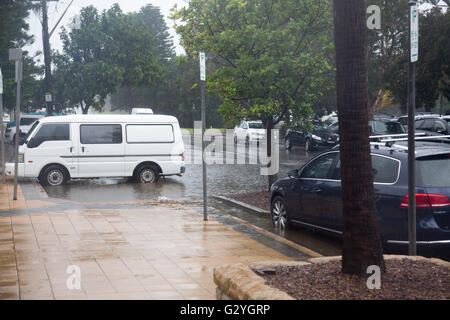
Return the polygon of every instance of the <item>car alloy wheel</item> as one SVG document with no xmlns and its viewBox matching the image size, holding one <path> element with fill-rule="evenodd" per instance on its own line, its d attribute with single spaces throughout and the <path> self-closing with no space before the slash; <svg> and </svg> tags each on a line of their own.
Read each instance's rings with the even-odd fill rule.
<svg viewBox="0 0 450 320">
<path fill-rule="evenodd" d="M 287 229 L 289 225 L 286 208 L 284 201 L 281 197 L 276 197 L 272 204 L 272 211 L 271 209 L 272 217 L 272 221 L 274 226 L 279 228 L 282 229 Z"/>
</svg>

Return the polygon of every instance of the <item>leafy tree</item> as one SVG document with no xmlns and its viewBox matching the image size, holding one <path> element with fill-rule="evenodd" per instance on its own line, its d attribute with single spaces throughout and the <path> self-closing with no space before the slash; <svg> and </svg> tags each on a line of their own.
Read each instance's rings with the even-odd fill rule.
<svg viewBox="0 0 450 320">
<path fill-rule="evenodd" d="M 400 0 L 366 0 L 366 6 L 373 5 L 379 6 L 381 10 L 381 29 L 368 30 L 367 35 L 367 50 L 368 68 L 369 90 L 369 105 L 373 114 L 381 108 L 381 104 L 388 89 L 386 84 L 397 79 L 391 79 L 391 68 L 398 68 L 398 57 L 403 55 L 408 49 L 408 43 L 409 36 L 408 32 L 409 14 L 409 8 L 408 1 Z M 406 106 L 406 102 L 403 98 L 402 100 L 403 106 Z"/>
<path fill-rule="evenodd" d="M 251 0 L 247 1 L 235 0 L 192 0 L 187 7 L 174 11 L 173 18 L 179 21 L 176 30 L 181 37 L 181 42 L 188 54 L 197 57 L 199 51 L 205 50 L 208 58 L 219 68 L 214 72 L 208 72 L 208 87 L 210 92 L 218 94 L 224 102 L 219 109 L 229 124 L 236 124 L 245 117 L 262 120 L 267 130 L 268 157 L 271 155 L 271 131 L 274 125 L 290 112 L 299 117 L 306 117 L 310 115 L 312 105 L 319 99 L 331 81 L 327 81 L 333 74 L 329 56 L 332 51 L 332 45 L 330 32 L 332 19 L 330 2 L 326 0 L 311 1 L 301 0 Z M 269 176 L 269 185 L 274 178 Z"/>
<path fill-rule="evenodd" d="M 122 12 L 117 4 L 110 9 L 104 11 L 101 15 L 92 5 L 81 10 L 79 20 L 79 27 L 72 27 L 70 31 L 63 30 L 61 36 L 63 43 L 63 54 L 55 57 L 59 79 L 65 83 L 65 88 L 63 96 L 73 104 L 80 103 L 84 114 L 91 106 L 97 109 L 102 109 L 107 94 L 114 93 L 117 87 L 124 86 L 139 85 L 152 82 L 159 78 L 164 69 L 156 62 L 154 38 L 148 31 L 143 23 L 138 23 Z"/>
<path fill-rule="evenodd" d="M 450 43 L 448 40 L 448 34 L 450 34 L 450 15 L 449 11 L 445 14 L 439 9 L 435 9 L 419 17 L 419 59 L 416 69 L 416 102 L 417 107 L 424 107 L 428 111 L 432 110 L 440 94 L 450 100 L 450 83 L 449 79 L 450 71 Z M 396 101 L 406 105 L 407 95 L 407 87 L 409 56 L 408 49 L 409 44 L 406 40 L 402 54 L 397 56 L 389 67 L 387 73 L 390 77 L 386 77 L 386 87 L 391 90 Z"/>
<path fill-rule="evenodd" d="M 27 34 L 29 27 L 26 21 L 31 5 L 29 1 L 24 1 L 2 0 L 0 4 L 0 66 L 3 75 L 4 89 L 3 99 L 5 109 L 11 110 L 15 108 L 16 99 L 15 67 L 14 62 L 9 61 L 9 48 L 21 48 L 32 43 L 33 41 L 32 37 Z M 29 57 L 27 52 L 24 52 L 23 69 L 22 96 L 22 100 L 25 102 L 33 100 L 39 84 L 35 77 L 41 73 L 41 69 L 35 65 L 33 59 Z"/>
</svg>

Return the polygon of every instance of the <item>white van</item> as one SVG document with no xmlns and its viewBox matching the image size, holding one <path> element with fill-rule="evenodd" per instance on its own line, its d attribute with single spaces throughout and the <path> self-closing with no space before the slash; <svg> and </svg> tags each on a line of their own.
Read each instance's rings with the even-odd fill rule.
<svg viewBox="0 0 450 320">
<path fill-rule="evenodd" d="M 131 112 L 132 115 L 143 115 L 154 114 L 152 109 L 150 108 L 133 108 Z"/>
<path fill-rule="evenodd" d="M 18 177 L 38 178 L 41 184 L 55 186 L 63 184 L 72 178 L 127 177 L 133 177 L 140 183 L 155 183 L 160 176 L 183 175 L 185 171 L 184 158 L 184 146 L 178 120 L 173 116 L 155 115 L 146 117 L 130 115 L 68 115 L 43 118 L 35 123 L 24 139 L 25 143 L 19 148 L 19 162 Z M 5 168 L 7 175 L 14 175 L 14 163 L 6 163 Z"/>
</svg>

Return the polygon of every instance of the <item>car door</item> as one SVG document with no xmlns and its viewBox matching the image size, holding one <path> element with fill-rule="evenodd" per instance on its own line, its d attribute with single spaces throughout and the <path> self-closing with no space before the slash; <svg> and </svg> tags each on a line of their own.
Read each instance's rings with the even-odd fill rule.
<svg viewBox="0 0 450 320">
<path fill-rule="evenodd" d="M 48 164 L 53 163 L 57 163 L 61 164 L 72 174 L 76 169 L 74 166 L 73 151 L 74 153 L 73 143 L 71 137 L 71 129 L 69 123 L 48 123 L 40 126 L 34 135 L 27 143 L 25 155 L 25 175 L 36 177 L 39 175 L 41 169 Z"/>
<path fill-rule="evenodd" d="M 300 171 L 298 180 L 296 179 L 293 192 L 296 199 L 297 206 L 297 210 L 293 211 L 293 215 L 292 219 L 296 222 L 304 223 L 326 228 L 329 227 L 329 212 L 327 212 L 327 208 L 324 204 L 323 200 L 326 195 L 325 191 L 329 182 L 332 167 L 337 157 L 338 152 L 329 152 L 314 159 L 310 162 Z"/>
<path fill-rule="evenodd" d="M 97 123 L 78 124 L 79 139 L 79 143 L 77 147 L 79 177 L 121 177 L 125 175 L 125 144 L 122 124 L 117 123 L 111 124 Z"/>
<path fill-rule="evenodd" d="M 433 132 L 440 135 L 446 135 L 450 133 L 447 131 L 447 127 L 446 123 L 442 120 L 435 120 L 434 124 L 433 125 Z"/>
</svg>

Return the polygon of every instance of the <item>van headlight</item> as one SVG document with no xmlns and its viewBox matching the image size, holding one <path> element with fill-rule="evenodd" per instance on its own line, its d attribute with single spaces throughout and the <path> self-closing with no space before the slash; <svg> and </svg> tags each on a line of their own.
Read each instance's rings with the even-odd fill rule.
<svg viewBox="0 0 450 320">
<path fill-rule="evenodd" d="M 24 154 L 18 154 L 18 162 L 20 163 L 24 163 Z"/>
<path fill-rule="evenodd" d="M 313 134 L 312 137 L 315 141 L 316 140 L 321 141 L 322 140 L 321 137 L 318 136 Z"/>
</svg>

